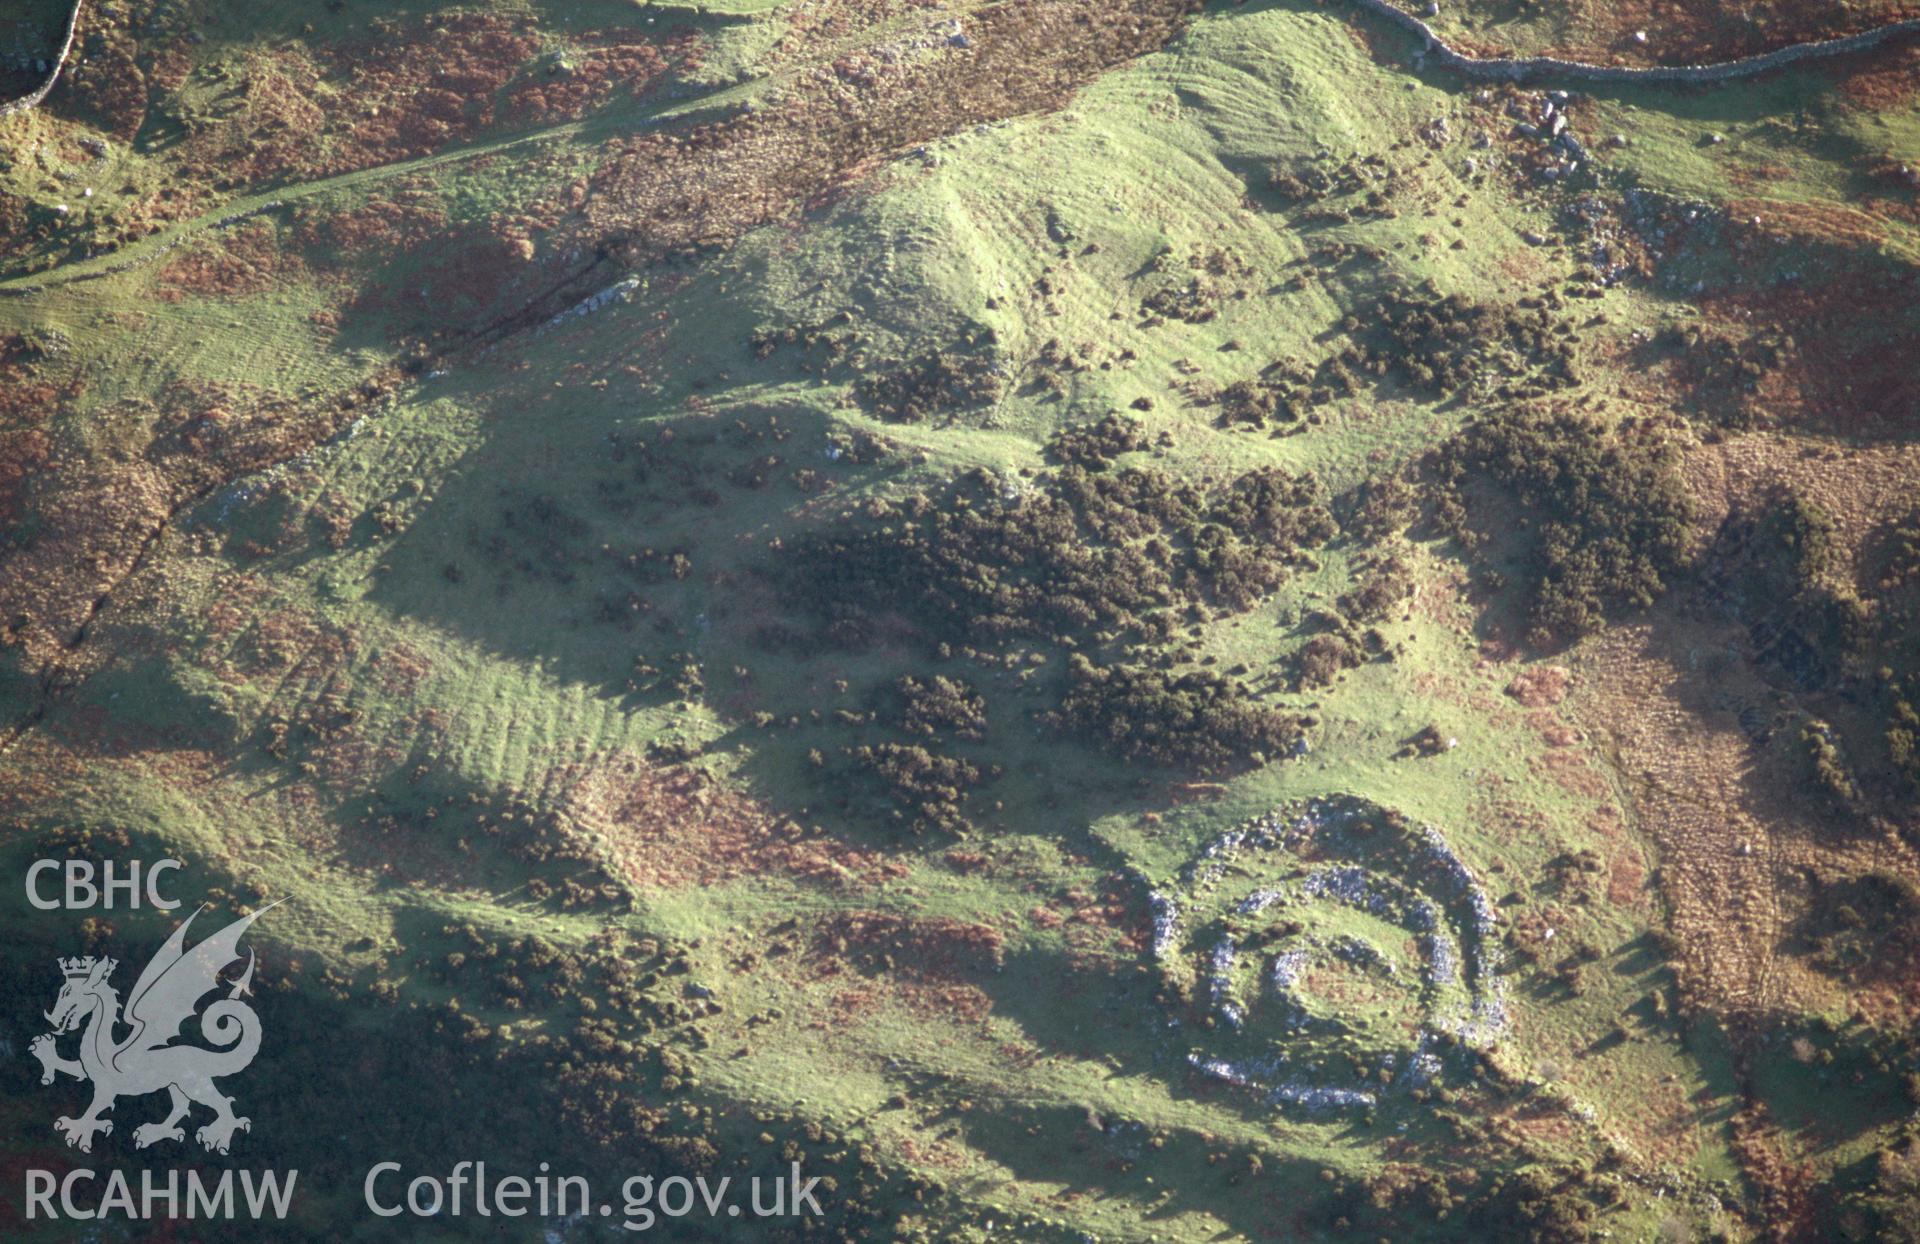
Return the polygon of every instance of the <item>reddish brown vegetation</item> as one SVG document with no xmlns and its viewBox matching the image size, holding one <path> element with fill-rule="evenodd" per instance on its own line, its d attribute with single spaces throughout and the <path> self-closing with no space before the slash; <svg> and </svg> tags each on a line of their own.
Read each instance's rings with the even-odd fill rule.
<svg viewBox="0 0 1920 1244">
<path fill-rule="evenodd" d="M 348 103 L 331 119 L 338 136 L 337 148 L 315 172 L 340 172 L 424 155 L 475 134 L 495 120 L 494 97 L 539 49 L 535 20 L 468 12 L 417 24 L 377 18 L 368 39 L 326 50 L 325 70 L 345 92 Z"/>
<path fill-rule="evenodd" d="M 495 216 L 483 222 L 450 223 L 442 198 L 432 190 L 401 187 L 348 211 L 333 214 L 303 213 L 292 229 L 290 246 L 312 257 L 310 262 L 349 291 L 343 306 L 326 310 L 316 322 L 333 329 L 342 319 L 370 314 L 400 317 L 428 332 L 443 333 L 470 330 L 503 303 L 536 252 L 532 240 L 542 223 L 525 216 Z"/>
<path fill-rule="evenodd" d="M 184 169 L 189 178 L 224 189 L 290 179 L 312 168 L 329 120 L 327 112 L 315 100 L 321 77 L 311 60 L 295 51 L 272 51 L 253 57 L 235 88 L 237 93 L 231 113 L 216 123 L 194 130 L 184 145 Z"/>
<path fill-rule="evenodd" d="M 992 1013 L 992 999 L 973 981 L 998 969 L 1004 954 L 1002 935 L 990 926 L 944 918 L 914 918 L 869 911 L 839 913 L 826 920 L 814 934 L 811 960 L 816 978 L 833 978 L 851 970 L 865 979 L 835 992 L 833 1022 L 815 1021 L 818 1027 L 831 1030 L 843 1026 L 848 1018 L 889 1000 L 917 1015 L 949 1021 L 978 1022 Z"/>
<path fill-rule="evenodd" d="M 861 889 L 902 873 L 903 867 L 883 856 L 808 830 L 745 796 L 717 785 L 700 771 L 683 768 L 662 769 L 634 758 L 583 769 L 565 769 L 554 780 L 565 788 L 561 806 L 575 822 L 606 837 L 619 874 L 637 888 L 669 890 L 718 885 L 744 877 L 766 874 L 794 875 L 821 884 Z"/>
<path fill-rule="evenodd" d="M 1525 707 L 1540 708 L 1558 704 L 1564 699 L 1572 677 L 1566 669 L 1552 666 L 1533 666 L 1522 671 L 1513 678 L 1506 687 L 1506 693 Z"/>
<path fill-rule="evenodd" d="M 201 186 L 223 191 L 347 172 L 431 154 L 505 124 L 523 125 L 579 119 L 623 93 L 652 90 L 672 69 L 697 67 L 702 38 L 683 26 L 659 36 L 620 29 L 596 30 L 579 37 L 584 46 L 561 62 L 536 62 L 542 40 L 536 17 L 455 12 L 419 20 L 377 19 L 366 36 L 336 46 L 284 43 L 252 54 L 236 68 L 215 70 L 219 105 L 186 118 L 186 135 L 174 151 L 178 184 L 120 209 L 115 240 L 126 242 L 193 214 Z M 194 72 L 198 55 L 182 38 L 158 42 L 110 14 L 87 23 L 87 55 L 75 61 L 48 105 L 50 113 L 129 142 L 157 108 L 171 115 L 176 93 Z M 0 203 L 0 241 L 26 242 L 26 221 Z"/>
<path fill-rule="evenodd" d="M 1617 906 L 1632 906 L 1640 901 L 1646 882 L 1646 867 L 1641 851 L 1628 845 L 1613 855 L 1609 863 L 1607 895 L 1609 902 Z"/>
<path fill-rule="evenodd" d="M 230 81 L 231 104 L 218 116 L 197 122 L 184 146 L 182 164 L 189 177 L 223 189 L 287 179 L 329 175 L 425 155 L 477 134 L 495 120 L 493 98 L 539 48 L 531 20 L 458 13 L 431 23 L 404 23 L 380 18 L 366 39 L 311 51 L 292 45 L 255 54 Z M 182 81 L 192 62 L 175 48 L 156 55 L 154 67 Z"/>
<path fill-rule="evenodd" d="M 446 213 L 438 197 L 429 191 L 397 188 L 384 197 L 374 198 L 348 211 L 303 215 L 294 234 L 295 243 L 304 248 L 313 248 L 348 257 L 414 247 L 434 238 L 446 226 Z"/>
<path fill-rule="evenodd" d="M 594 178 L 585 216 L 592 241 L 622 240 L 638 257 L 725 242 L 750 227 L 778 218 L 801 206 L 880 153 L 981 122 L 1059 103 L 1066 93 L 1101 69 L 1163 45 L 1194 6 L 1189 0 L 1144 0 L 1098 6 L 1054 0 L 996 5 L 977 11 L 968 31 L 968 46 L 888 63 L 882 59 L 815 75 L 796 88 L 794 101 L 776 110 L 734 117 L 685 134 L 651 134 L 627 140 Z"/>
<path fill-rule="evenodd" d="M 859 968 L 948 981 L 963 980 L 996 970 L 1004 959 L 1004 938 L 999 931 L 987 925 L 944 918 L 910 918 L 882 912 L 851 912 L 834 915 L 821 926 L 815 939 L 820 953 L 847 960 Z"/>
<path fill-rule="evenodd" d="M 1833 71 L 1838 77 L 1841 90 L 1848 100 L 1863 111 L 1882 112 L 1904 107 L 1920 94 L 1920 47 L 1897 46 L 1880 49 L 1835 67 Z"/>
<path fill-rule="evenodd" d="M 1911 364 L 1920 354 L 1920 270 L 1885 253 L 1886 223 L 1868 212 L 1842 205 L 1746 200 L 1729 204 L 1728 240 L 1739 271 L 1791 272 L 1791 279 L 1743 283 L 1706 291 L 1699 300 L 1708 317 L 1702 341 L 1674 361 L 1672 377 L 1688 388 L 1696 409 L 1743 411 L 1742 419 L 1763 426 L 1814 424 L 1855 435 L 1884 436 L 1910 430 L 1913 413 L 1920 408 L 1920 375 Z"/>
<path fill-rule="evenodd" d="M 20 337 L 0 339 L 0 530 L 9 530 L 21 515 L 22 493 L 27 481 L 45 464 L 51 448 L 44 429 L 58 403 L 78 397 L 80 381 L 58 386 L 34 375 L 29 367 L 27 345 Z"/>
<path fill-rule="evenodd" d="M 1560 57 L 1602 64 L 1652 65 L 1704 64 L 1761 54 L 1799 43 L 1841 37 L 1920 15 L 1920 8 L 1903 0 L 1888 0 L 1843 6 L 1813 5 L 1776 5 L 1760 9 L 1730 0 L 1621 0 L 1612 4 L 1581 6 L 1575 27 L 1549 52 Z M 1513 55 L 1512 47 L 1465 39 L 1456 41 L 1461 50 L 1487 56 Z M 1644 44 L 1633 37 L 1643 30 L 1648 35 Z"/>
<path fill-rule="evenodd" d="M 232 298 L 267 292 L 290 279 L 302 279 L 306 267 L 297 254 L 282 245 L 274 227 L 266 221 L 252 221 L 209 243 L 183 249 L 158 273 L 158 296 L 174 303 L 191 294 Z"/>
<path fill-rule="evenodd" d="M 1061 929 L 1069 947 L 1082 952 L 1113 951 L 1130 956 L 1144 951 L 1151 942 L 1151 918 L 1124 876 L 1111 874 L 1103 878 L 1097 895 L 1078 889 L 1069 890 L 1048 904 L 1035 905 L 1029 912 L 1030 919 L 1041 928 Z"/>
<path fill-rule="evenodd" d="M 460 336 L 479 329 L 490 316 L 515 301 L 508 295 L 517 288 L 517 278 L 526 270 L 531 244 L 526 239 L 500 235 L 484 225 L 467 225 L 441 236 L 409 256 L 421 266 L 395 277 L 376 280 L 361 287 L 347 307 L 348 314 L 379 312 L 401 318 L 411 331 Z"/>
<path fill-rule="evenodd" d="M 1552 714 L 1544 710 L 1538 710 L 1528 715 L 1528 723 L 1539 735 L 1549 748 L 1559 749 L 1572 746 L 1580 741 L 1581 736 L 1577 730 L 1560 721 Z"/>
<path fill-rule="evenodd" d="M 1779 1240 L 1816 1239 L 1825 1235 L 1810 1220 L 1816 1206 L 1816 1182 L 1811 1164 L 1788 1156 L 1791 1147 L 1763 1101 L 1751 1100 L 1746 1108 L 1732 1117 L 1730 1127 L 1734 1151 L 1752 1187 L 1758 1191 L 1766 1221 L 1773 1226 L 1772 1238 Z"/>
<path fill-rule="evenodd" d="M 146 118 L 149 99 L 148 82 L 138 60 L 138 44 L 123 31 L 108 27 L 86 33 L 86 54 L 70 60 L 58 89 L 62 110 L 98 126 L 119 141 L 130 141 L 138 132 Z"/>
<path fill-rule="evenodd" d="M 545 123 L 582 117 L 610 102 L 621 90 L 637 96 L 652 88 L 675 64 L 683 73 L 698 67 L 702 40 L 689 30 L 674 34 L 659 42 L 638 38 L 631 30 L 615 28 L 587 32 L 578 40 L 586 46 L 566 60 L 566 70 L 531 74 L 505 90 L 500 114 L 512 123 Z"/>
<path fill-rule="evenodd" d="M 1664 63 L 1710 62 L 1757 54 L 1799 43 L 1843 36 L 1919 15 L 1920 10 L 1907 3 L 1883 3 L 1846 6 L 1784 5 L 1771 8 L 1757 21 L 1748 7 L 1728 0 L 1678 0 L 1646 5 L 1631 1 L 1592 10 L 1608 21 L 1615 48 L 1635 48 L 1630 36 L 1635 30 L 1647 29 L 1654 60 Z"/>
<path fill-rule="evenodd" d="M 303 407 L 276 393 L 244 386 L 177 383 L 157 394 L 153 402 L 129 402 L 113 417 L 147 430 L 144 443 L 128 461 L 72 455 L 50 462 L 37 487 L 33 536 L 0 552 L 0 616 L 27 618 L 14 637 L 27 643 L 34 658 L 64 667 L 69 676 L 78 672 L 76 647 L 109 592 L 126 576 L 178 509 L 238 475 L 296 456 L 343 425 L 370 397 L 382 391 L 382 381 L 370 379 L 353 392 L 335 401 Z"/>
</svg>

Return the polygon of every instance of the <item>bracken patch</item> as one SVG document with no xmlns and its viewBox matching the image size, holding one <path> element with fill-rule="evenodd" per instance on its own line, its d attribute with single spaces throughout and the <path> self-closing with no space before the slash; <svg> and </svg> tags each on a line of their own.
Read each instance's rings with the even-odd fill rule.
<svg viewBox="0 0 1920 1244">
<path fill-rule="evenodd" d="M 629 757 L 562 774 L 564 809 L 582 826 L 605 837 L 613 864 L 621 877 L 639 889 L 675 890 L 718 885 L 745 877 L 764 874 L 789 875 L 836 887 L 863 888 L 901 874 L 902 866 L 884 856 L 814 832 L 743 795 L 724 789 L 697 771 L 682 768 L 664 769 Z"/>
</svg>

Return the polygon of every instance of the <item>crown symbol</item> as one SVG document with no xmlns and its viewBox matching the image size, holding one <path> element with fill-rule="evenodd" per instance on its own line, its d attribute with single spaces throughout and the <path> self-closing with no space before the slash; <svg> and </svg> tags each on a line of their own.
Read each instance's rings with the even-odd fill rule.
<svg viewBox="0 0 1920 1244">
<path fill-rule="evenodd" d="M 96 962 L 93 956 L 87 956 L 73 959 L 62 958 L 58 961 L 64 976 L 70 979 L 77 978 L 83 978 L 89 975 Z"/>
</svg>

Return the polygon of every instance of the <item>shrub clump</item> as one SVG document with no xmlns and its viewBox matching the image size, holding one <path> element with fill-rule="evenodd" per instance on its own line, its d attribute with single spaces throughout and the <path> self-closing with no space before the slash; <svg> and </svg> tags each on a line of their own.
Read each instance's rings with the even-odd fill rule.
<svg viewBox="0 0 1920 1244">
<path fill-rule="evenodd" d="M 1306 690 L 1334 685 L 1345 671 L 1358 667 L 1364 662 L 1361 653 L 1349 639 L 1340 633 L 1328 632 L 1311 637 L 1295 656 L 1292 662 L 1296 689 Z"/>
<path fill-rule="evenodd" d="M 1244 683 L 1203 670 L 1175 674 L 1131 664 L 1099 665 L 1077 653 L 1069 661 L 1069 686 L 1058 711 L 1046 718 L 1053 727 L 1082 736 L 1123 759 L 1169 765 L 1188 765 L 1213 772 L 1250 759 L 1256 765 L 1294 750 L 1311 720 L 1258 704 Z"/>
<path fill-rule="evenodd" d="M 1827 718 L 1808 725 L 1799 738 L 1813 784 L 1838 808 L 1866 816 L 1884 796 L 1910 796 L 1920 788 L 1920 646 L 1914 639 L 1920 608 L 1915 569 L 1920 569 L 1920 517 L 1908 516 L 1881 524 L 1862 544 L 1870 570 L 1858 581 L 1853 556 L 1835 520 L 1814 499 L 1784 488 L 1729 518 L 1714 546 L 1705 583 L 1714 603 L 1745 623 L 1756 654 L 1775 680 L 1784 680 L 1809 701 L 1809 708 Z"/>
<path fill-rule="evenodd" d="M 1814 967 L 1851 984 L 1903 979 L 1920 956 L 1920 893 L 1912 883 L 1894 874 L 1877 872 L 1839 881 L 1821 881 L 1798 930 Z"/>
<path fill-rule="evenodd" d="M 1860 795 L 1837 735 L 1826 722 L 1815 720 L 1802 731 L 1801 741 L 1809 761 L 1815 783 L 1835 804 L 1843 808 L 1851 808 L 1858 804 Z"/>
<path fill-rule="evenodd" d="M 815 620 L 813 635 L 789 631 L 779 641 L 859 648 L 907 634 L 929 645 L 941 660 L 964 659 L 1006 672 L 1019 668 L 1021 684 L 1058 695 L 1034 720 L 1130 759 L 1213 770 L 1279 755 L 1294 746 L 1307 722 L 1262 706 L 1245 683 L 1208 672 L 1169 673 L 1178 629 L 1223 611 L 1245 610 L 1274 589 L 1337 530 L 1314 481 L 1269 467 L 1206 489 L 1149 469 L 1083 466 L 1076 461 L 1026 480 L 976 470 L 937 490 L 853 508 L 765 567 L 772 584 Z M 990 708 L 983 692 L 959 676 L 917 674 L 894 679 L 870 715 L 843 715 L 846 724 L 881 726 L 891 737 L 843 749 L 855 787 L 878 791 L 899 825 L 959 832 L 967 825 L 969 795 L 999 770 L 955 754 L 985 740 Z M 1104 450 L 1131 440 L 1126 424 L 1112 419 L 1085 440 Z M 1066 670 L 1053 658 L 1070 653 Z"/>
<path fill-rule="evenodd" d="M 991 352 L 962 353 L 934 350 L 893 370 L 866 376 L 856 383 L 854 391 L 857 402 L 879 418 L 898 423 L 919 423 L 945 412 L 972 409 L 997 401 L 1004 391 L 1004 379 Z"/>
<path fill-rule="evenodd" d="M 1048 454 L 1062 465 L 1076 465 L 1092 471 L 1104 470 L 1123 454 L 1141 449 L 1146 444 L 1141 421 L 1115 411 L 1111 411 L 1096 422 L 1062 430 L 1048 445 Z"/>
<path fill-rule="evenodd" d="M 1495 372 L 1529 380 L 1526 387 L 1543 391 L 1570 387 L 1578 381 L 1571 329 L 1555 320 L 1546 301 L 1529 299 L 1516 306 L 1489 306 L 1458 296 L 1395 292 L 1383 298 L 1365 317 L 1351 316 L 1341 326 L 1357 343 L 1341 357 L 1352 369 L 1380 377 L 1393 376 L 1417 391 L 1438 396 L 1460 392 Z M 1508 396 L 1520 395 L 1510 384 Z"/>
<path fill-rule="evenodd" d="M 902 502 L 874 502 L 835 528 L 811 538 L 774 573 L 799 601 L 829 621 L 828 637 L 849 647 L 870 639 L 879 614 L 901 615 L 934 641 L 987 646 L 1022 639 L 1075 645 L 1110 642 L 1123 634 L 1162 639 L 1173 634 L 1175 608 L 1201 604 L 1242 611 L 1281 583 L 1309 549 L 1329 539 L 1336 529 L 1312 481 L 1272 468 L 1250 472 L 1212 495 L 1156 471 L 1134 468 L 1096 473 L 1071 465 L 1043 477 L 1036 486 L 1013 485 L 981 471 L 964 477 L 943 495 L 921 494 Z"/>
<path fill-rule="evenodd" d="M 1685 563 L 1693 508 L 1671 447 L 1624 437 L 1595 418 L 1572 411 L 1515 405 L 1465 429 L 1437 453 L 1442 491 L 1440 521 L 1462 535 L 1472 520 L 1483 530 L 1510 524 L 1528 535 L 1529 642 L 1540 646 L 1570 642 L 1599 628 L 1611 613 L 1650 606 Z"/>
<path fill-rule="evenodd" d="M 971 790 L 982 781 L 980 768 L 963 759 L 935 753 L 920 745 L 887 742 L 845 749 L 855 768 L 869 777 L 892 804 L 891 817 L 915 832 L 934 830 L 962 833 L 970 826 L 964 811 Z"/>
<path fill-rule="evenodd" d="M 985 698 L 964 680 L 935 675 L 928 678 L 903 677 L 894 685 L 899 703 L 897 715 L 898 727 L 906 734 L 928 738 L 953 737 L 976 742 L 984 738 L 987 722 Z"/>
</svg>

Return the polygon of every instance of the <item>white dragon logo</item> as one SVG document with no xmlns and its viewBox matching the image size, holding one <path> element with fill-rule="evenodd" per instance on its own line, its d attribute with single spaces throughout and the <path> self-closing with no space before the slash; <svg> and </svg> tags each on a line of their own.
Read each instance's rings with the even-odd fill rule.
<svg viewBox="0 0 1920 1244">
<path fill-rule="evenodd" d="M 57 1072 L 93 1082 L 93 1100 L 81 1118 L 61 1117 L 53 1124 L 71 1146 L 90 1153 L 96 1135 L 111 1134 L 112 1122 L 101 1117 L 122 1096 L 143 1096 L 166 1088 L 172 1101 L 167 1118 L 134 1129 L 135 1147 L 144 1148 L 162 1140 L 185 1141 L 180 1123 L 194 1101 L 214 1110 L 216 1117 L 196 1132 L 196 1138 L 210 1151 L 227 1154 L 235 1130 L 250 1130 L 250 1119 L 233 1114 L 232 1101 L 213 1082 L 247 1068 L 260 1048 L 261 1028 L 257 1012 L 239 998 L 250 991 L 255 956 L 248 950 L 245 972 L 199 1015 L 201 1033 L 215 1048 L 170 1044 L 203 996 L 221 985 L 220 972 L 240 958 L 238 939 L 273 904 L 234 922 L 186 951 L 183 942 L 197 911 L 180 924 L 142 972 L 129 995 L 123 1018 L 116 991 L 107 983 L 118 961 L 91 957 L 59 960 L 65 983 L 48 1018 L 55 1031 L 36 1038 L 28 1049 L 43 1065 L 42 1084 L 52 1083 Z M 59 1057 L 55 1040 L 85 1024 L 77 1060 Z M 131 1029 L 124 1038 L 114 1035 L 122 1027 Z"/>
</svg>

